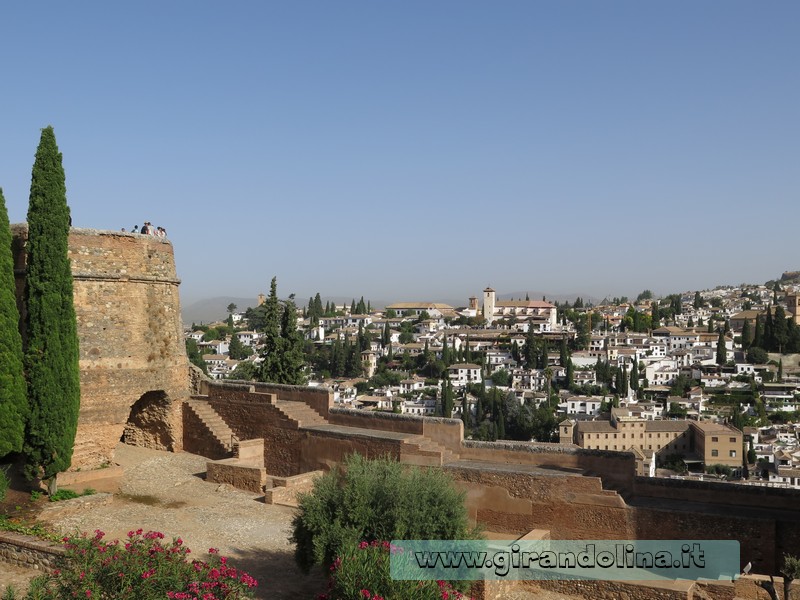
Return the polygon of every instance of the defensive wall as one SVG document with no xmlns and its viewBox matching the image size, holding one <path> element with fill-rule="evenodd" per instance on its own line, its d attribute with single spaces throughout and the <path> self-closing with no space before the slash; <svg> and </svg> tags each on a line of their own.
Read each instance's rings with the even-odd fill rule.
<svg viewBox="0 0 800 600">
<path fill-rule="evenodd" d="M 449 472 L 466 495 L 469 516 L 490 532 L 520 536 L 534 529 L 547 529 L 554 539 L 732 539 L 740 540 L 742 565 L 752 561 L 754 573 L 774 573 L 783 553 L 800 554 L 800 495 L 798 491 L 714 482 L 694 482 L 636 477 L 634 454 L 584 449 L 557 444 L 513 442 L 483 442 L 464 440 L 461 420 L 423 417 L 334 408 L 328 389 L 244 383 L 205 382 L 200 398 L 209 403 L 241 440 L 263 438 L 264 465 L 267 474 L 286 478 L 333 467 L 354 451 L 369 457 L 388 456 L 409 464 L 437 465 Z M 184 446 L 189 452 L 200 446 L 209 434 L 198 427 L 184 427 Z"/>
<path fill-rule="evenodd" d="M 180 450 L 182 443 L 181 401 L 189 394 L 188 364 L 183 340 L 177 277 L 172 244 L 165 238 L 139 234 L 71 228 L 68 249 L 74 283 L 74 300 L 79 341 L 81 398 L 78 428 L 71 469 L 95 467 L 113 462 L 114 448 L 120 440 L 157 449 Z M 24 288 L 25 284 L 27 224 L 15 224 L 12 230 L 18 305 L 24 321 Z"/>
</svg>

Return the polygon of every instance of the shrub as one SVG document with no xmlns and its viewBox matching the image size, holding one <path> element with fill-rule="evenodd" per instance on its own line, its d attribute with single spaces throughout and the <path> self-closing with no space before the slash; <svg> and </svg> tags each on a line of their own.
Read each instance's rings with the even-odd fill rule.
<svg viewBox="0 0 800 600">
<path fill-rule="evenodd" d="M 94 537 L 81 536 L 64 539 L 67 555 L 67 568 L 36 579 L 27 597 L 31 600 L 54 600 L 73 597 L 90 598 L 111 598 L 123 600 L 151 600 L 167 598 L 177 600 L 211 600 L 253 598 L 250 589 L 257 584 L 251 576 L 228 565 L 225 557 L 220 557 L 215 549 L 209 549 L 209 561 L 188 560 L 189 550 L 178 537 L 169 544 L 163 543 L 164 534 L 157 532 L 130 531 L 126 543 L 103 541 L 104 533 L 96 529 Z"/>
<path fill-rule="evenodd" d="M 330 565 L 347 547 L 366 541 L 401 539 L 474 539 L 478 533 L 470 528 L 464 502 L 464 494 L 456 490 L 451 479 L 439 469 L 410 468 L 387 458 L 369 460 L 354 454 L 346 459 L 343 468 L 335 468 L 315 481 L 312 492 L 300 496 L 298 512 L 293 521 L 293 532 L 289 540 L 295 543 L 295 558 L 301 569 L 307 573 L 313 564 Z"/>
<path fill-rule="evenodd" d="M 334 561 L 330 568 L 329 593 L 318 597 L 319 600 L 424 600 L 461 599 L 465 597 L 448 582 L 440 581 L 394 580 L 390 574 L 390 555 L 392 548 L 388 541 L 376 542 L 361 541 L 358 545 L 349 545 L 344 549 L 343 554 Z"/>
<path fill-rule="evenodd" d="M 80 493 L 67 489 L 63 489 L 56 492 L 49 497 L 50 502 L 55 502 L 72 499 L 84 496 L 92 495 L 96 493 L 92 488 L 87 488 L 81 493 Z"/>
</svg>

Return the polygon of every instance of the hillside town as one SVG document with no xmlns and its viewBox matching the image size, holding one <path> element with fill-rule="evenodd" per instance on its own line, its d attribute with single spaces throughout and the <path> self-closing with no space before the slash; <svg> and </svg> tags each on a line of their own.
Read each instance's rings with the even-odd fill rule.
<svg viewBox="0 0 800 600">
<path fill-rule="evenodd" d="M 785 273 L 781 279 L 762 285 L 727 286 L 657 298 L 647 289 L 635 299 L 612 298 L 591 306 L 580 298 L 562 303 L 526 297 L 503 299 L 489 286 L 461 307 L 427 301 L 394 303 L 376 309 L 363 299 L 342 305 L 323 303 L 319 293 L 299 308 L 292 299 L 278 302 L 273 281 L 272 304 L 297 318 L 291 328 L 306 367 L 306 384 L 332 388 L 337 405 L 364 410 L 462 419 L 466 437 L 478 440 L 514 440 L 548 442 L 635 454 L 639 475 L 735 480 L 756 485 L 800 488 L 800 297 L 797 273 Z M 269 312 L 270 298 L 260 294 L 256 307 L 242 311 L 230 304 L 226 320 L 207 325 L 193 325 L 185 331 L 189 359 L 214 379 L 267 381 Z"/>
</svg>

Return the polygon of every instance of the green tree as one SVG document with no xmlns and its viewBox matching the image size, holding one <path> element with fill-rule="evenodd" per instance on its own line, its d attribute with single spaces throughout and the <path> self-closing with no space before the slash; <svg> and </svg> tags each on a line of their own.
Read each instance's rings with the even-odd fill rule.
<svg viewBox="0 0 800 600">
<path fill-rule="evenodd" d="M 497 386 L 506 387 L 510 385 L 510 373 L 505 369 L 499 369 L 493 373 L 490 377 L 491 381 Z"/>
<path fill-rule="evenodd" d="M 723 331 L 721 329 L 719 332 L 716 349 L 716 361 L 718 365 L 724 365 L 727 361 L 726 339 Z"/>
<path fill-rule="evenodd" d="M 307 381 L 305 370 L 305 359 L 303 337 L 297 328 L 297 309 L 292 295 L 285 303 L 281 324 L 281 353 L 283 377 L 280 383 L 295 385 L 305 385 Z"/>
<path fill-rule="evenodd" d="M 305 363 L 302 335 L 297 331 L 296 322 L 297 310 L 292 296 L 286 301 L 282 311 L 277 296 L 277 280 L 273 276 L 269 295 L 263 306 L 265 307 L 265 318 L 262 359 L 258 375 L 258 381 L 297 385 L 302 385 L 306 384 Z"/>
<path fill-rule="evenodd" d="M 639 389 L 639 371 L 638 362 L 635 356 L 634 357 L 630 374 L 630 389 L 635 393 L 637 393 Z"/>
<path fill-rule="evenodd" d="M 199 351 L 196 341 L 190 337 L 185 340 L 186 353 L 190 363 L 193 364 L 199 368 L 207 375 L 207 366 L 202 357 Z"/>
<path fill-rule="evenodd" d="M 336 467 L 314 481 L 312 492 L 300 496 L 298 509 L 293 521 L 292 541 L 295 545 L 295 559 L 302 570 L 308 572 L 315 563 L 327 567 L 347 546 L 365 542 L 399 539 L 431 539 L 452 540 L 476 538 L 477 533 L 469 524 L 464 502 L 464 492 L 457 491 L 451 478 L 442 470 L 409 467 L 386 457 L 372 461 L 353 453 L 346 459 L 343 467 Z"/>
<path fill-rule="evenodd" d="M 660 313 L 658 304 L 655 300 L 651 304 L 651 325 L 652 329 L 656 329 L 660 328 Z"/>
<path fill-rule="evenodd" d="M 468 394 L 464 393 L 464 396 L 462 402 L 462 413 L 461 415 L 464 426 L 465 433 L 466 431 L 467 433 L 472 426 L 472 418 L 471 411 L 469 405 L 468 398 Z"/>
<path fill-rule="evenodd" d="M 773 323 L 773 332 L 774 346 L 772 350 L 783 353 L 789 340 L 788 324 L 784 308 L 780 305 L 776 305 Z"/>
<path fill-rule="evenodd" d="M 741 343 L 742 347 L 745 351 L 749 348 L 752 341 L 752 331 L 749 319 L 745 319 L 743 324 L 741 336 Z"/>
<path fill-rule="evenodd" d="M 702 307 L 703 307 L 704 303 L 701 295 L 699 291 L 695 291 L 693 306 L 695 310 L 696 310 Z"/>
<path fill-rule="evenodd" d="M 27 388 L 24 374 L 22 341 L 19 329 L 20 318 L 16 302 L 13 257 L 11 251 L 12 240 L 7 210 L 2 190 L 0 188 L 0 458 L 11 452 L 18 452 L 22 450 L 26 423 L 28 416 Z"/>
<path fill-rule="evenodd" d="M 446 375 L 442 385 L 442 416 L 446 418 L 451 418 L 454 407 L 454 392 L 452 387 L 452 383 Z"/>
<path fill-rule="evenodd" d="M 237 309 L 237 305 L 234 303 L 230 303 L 227 307 L 226 309 L 229 314 L 232 315 Z"/>
<path fill-rule="evenodd" d="M 252 355 L 254 351 L 250 347 L 242 343 L 237 335 L 233 334 L 231 337 L 229 345 L 229 357 L 234 360 L 242 360 Z"/>
<path fill-rule="evenodd" d="M 28 215 L 27 270 L 26 280 L 27 332 L 27 346 L 25 358 L 29 400 L 31 410 L 24 447 L 27 475 L 47 479 L 51 493 L 56 491 L 55 475 L 70 466 L 77 427 L 80 402 L 79 355 L 76 317 L 73 302 L 73 283 L 68 251 L 68 239 L 70 227 L 70 211 L 67 204 L 64 169 L 52 127 L 46 127 L 42 132 L 33 167 Z"/>
<path fill-rule="evenodd" d="M 767 352 L 763 349 L 756 346 L 752 346 L 747 352 L 746 357 L 748 362 L 752 364 L 765 364 L 769 360 Z"/>
<path fill-rule="evenodd" d="M 249 381 L 255 381 L 258 374 L 258 367 L 253 361 L 243 361 L 236 365 L 236 366 L 232 372 L 227 377 L 227 379 Z"/>
</svg>

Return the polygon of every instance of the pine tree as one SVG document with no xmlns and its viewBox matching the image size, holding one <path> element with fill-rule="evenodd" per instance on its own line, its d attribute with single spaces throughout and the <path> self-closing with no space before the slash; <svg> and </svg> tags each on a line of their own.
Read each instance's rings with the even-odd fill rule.
<svg viewBox="0 0 800 600">
<path fill-rule="evenodd" d="M 32 172 L 28 222 L 26 293 L 27 319 L 27 346 L 25 357 L 30 413 L 24 447 L 27 474 L 49 480 L 50 492 L 56 491 L 55 475 L 70 466 L 77 427 L 80 402 L 79 353 L 76 318 L 73 301 L 73 283 L 68 251 L 68 239 L 70 227 L 70 211 L 67 204 L 64 169 L 52 127 L 46 127 L 42 132 Z"/>
<path fill-rule="evenodd" d="M 13 257 L 11 251 L 12 239 L 4 196 L 0 188 L 0 458 L 11 452 L 18 452 L 22 450 L 28 412 L 27 388 L 24 376 L 22 340 L 19 330 L 19 322 L 20 318 L 16 302 Z"/>
<path fill-rule="evenodd" d="M 263 341 L 263 349 L 261 353 L 262 362 L 257 375 L 259 381 L 285 384 L 302 385 L 306 383 L 302 335 L 297 331 L 296 322 L 296 307 L 292 296 L 285 304 L 282 311 L 277 295 L 277 288 L 276 277 L 272 278 L 270 289 L 270 293 L 264 305 L 265 309 L 265 323 Z"/>
<path fill-rule="evenodd" d="M 354 298 L 351 303 L 350 314 L 356 314 L 356 304 Z"/>
</svg>

